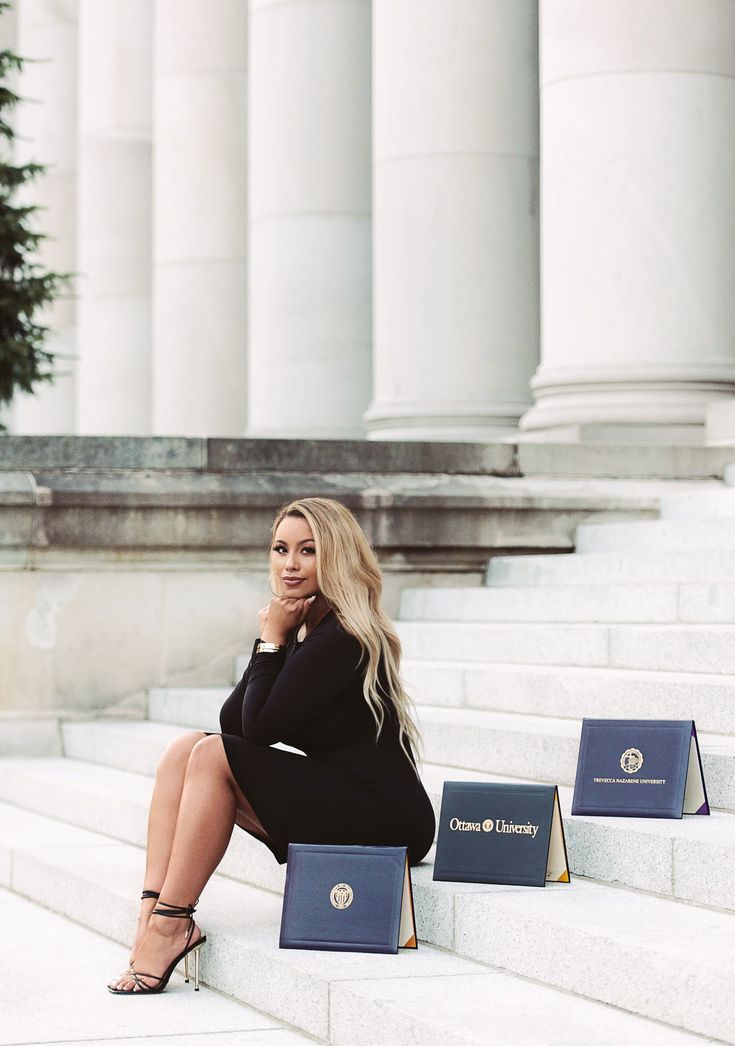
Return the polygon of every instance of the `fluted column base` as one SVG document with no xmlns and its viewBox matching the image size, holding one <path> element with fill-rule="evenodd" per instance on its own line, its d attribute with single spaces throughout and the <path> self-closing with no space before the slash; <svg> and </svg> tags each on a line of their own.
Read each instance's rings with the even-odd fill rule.
<svg viewBox="0 0 735 1046">
<path fill-rule="evenodd" d="M 735 396 L 731 396 L 725 399 L 716 400 L 708 405 L 706 418 L 705 441 L 708 446 L 735 446 Z"/>
<path fill-rule="evenodd" d="M 367 438 L 373 440 L 418 440 L 464 442 L 488 442 L 517 432 L 518 418 L 527 407 L 528 403 L 450 403 L 445 405 L 412 402 L 411 404 L 382 404 L 370 408 L 364 418 L 369 430 Z"/>
<path fill-rule="evenodd" d="M 575 368 L 541 369 L 531 383 L 536 404 L 520 421 L 521 432 L 531 435 L 534 439 L 569 440 L 705 443 L 705 425 L 708 406 L 714 401 L 731 399 L 735 391 L 735 365 L 725 364 L 718 367 L 683 366 L 676 368 L 648 368 L 632 375 L 629 368 Z"/>
</svg>

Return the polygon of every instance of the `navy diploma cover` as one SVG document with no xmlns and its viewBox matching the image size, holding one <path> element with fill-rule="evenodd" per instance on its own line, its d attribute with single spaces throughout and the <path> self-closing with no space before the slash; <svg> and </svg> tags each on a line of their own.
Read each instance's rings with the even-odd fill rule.
<svg viewBox="0 0 735 1046">
<path fill-rule="evenodd" d="M 447 881 L 544 886 L 547 881 L 570 882 L 570 877 L 557 786 L 446 781 L 444 785 L 433 879 Z"/>
<path fill-rule="evenodd" d="M 710 814 L 694 720 L 621 720 L 583 719 L 572 809 L 572 814 L 681 818 L 683 813 Z"/>
<path fill-rule="evenodd" d="M 399 948 L 417 948 L 417 943 L 410 871 L 406 847 L 350 846 L 291 843 L 288 847 L 287 870 L 281 924 L 280 947 L 285 948 L 396 953 Z"/>
</svg>

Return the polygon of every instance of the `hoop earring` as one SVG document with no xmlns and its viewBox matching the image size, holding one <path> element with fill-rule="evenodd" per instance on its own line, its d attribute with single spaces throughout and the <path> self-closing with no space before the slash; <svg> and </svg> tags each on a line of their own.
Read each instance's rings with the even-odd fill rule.
<svg viewBox="0 0 735 1046">
<path fill-rule="evenodd" d="M 271 592 L 275 597 L 279 597 L 280 593 L 276 592 L 273 587 L 272 580 L 275 572 L 271 571 L 268 578 L 268 585 Z"/>
</svg>

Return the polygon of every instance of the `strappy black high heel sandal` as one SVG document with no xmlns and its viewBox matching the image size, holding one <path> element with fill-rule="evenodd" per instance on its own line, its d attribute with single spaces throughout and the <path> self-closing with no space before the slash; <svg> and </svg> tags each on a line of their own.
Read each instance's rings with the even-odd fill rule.
<svg viewBox="0 0 735 1046">
<path fill-rule="evenodd" d="M 206 941 L 206 936 L 202 935 L 196 942 L 187 944 L 186 948 L 175 958 L 161 976 L 136 971 L 131 963 L 129 975 L 135 982 L 134 988 L 124 989 L 113 988 L 108 985 L 108 991 L 114 994 L 127 995 L 160 994 L 166 987 L 173 972 L 183 958 L 185 962 L 185 982 L 189 983 L 189 954 L 194 954 L 194 969 L 195 991 L 199 991 L 199 950 Z M 195 926 L 193 915 L 196 909 L 194 905 L 182 906 L 172 905 L 159 900 L 158 904 L 150 914 L 173 918 L 189 918 L 189 925 L 184 936 L 189 938 Z M 144 982 L 143 978 L 157 982 L 154 986 Z"/>
<path fill-rule="evenodd" d="M 152 890 L 144 890 L 141 895 L 141 901 L 148 899 L 154 899 L 157 901 L 160 897 L 160 893 Z M 131 976 L 133 972 L 132 967 L 132 960 L 125 972 L 116 979 L 120 981 Z"/>
</svg>

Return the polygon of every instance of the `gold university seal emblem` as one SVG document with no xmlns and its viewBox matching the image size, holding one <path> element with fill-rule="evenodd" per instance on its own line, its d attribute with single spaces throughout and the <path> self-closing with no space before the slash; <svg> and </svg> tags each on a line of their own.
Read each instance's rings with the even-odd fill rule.
<svg viewBox="0 0 735 1046">
<path fill-rule="evenodd" d="M 336 909 L 341 910 L 346 909 L 352 903 L 353 897 L 353 891 L 349 884 L 345 883 L 338 883 L 331 889 L 330 898 L 331 903 Z"/>
<path fill-rule="evenodd" d="M 629 774 L 637 773 L 643 765 L 643 755 L 640 750 L 633 748 L 629 748 L 623 752 L 620 761 L 620 765 L 623 771 Z"/>
</svg>

